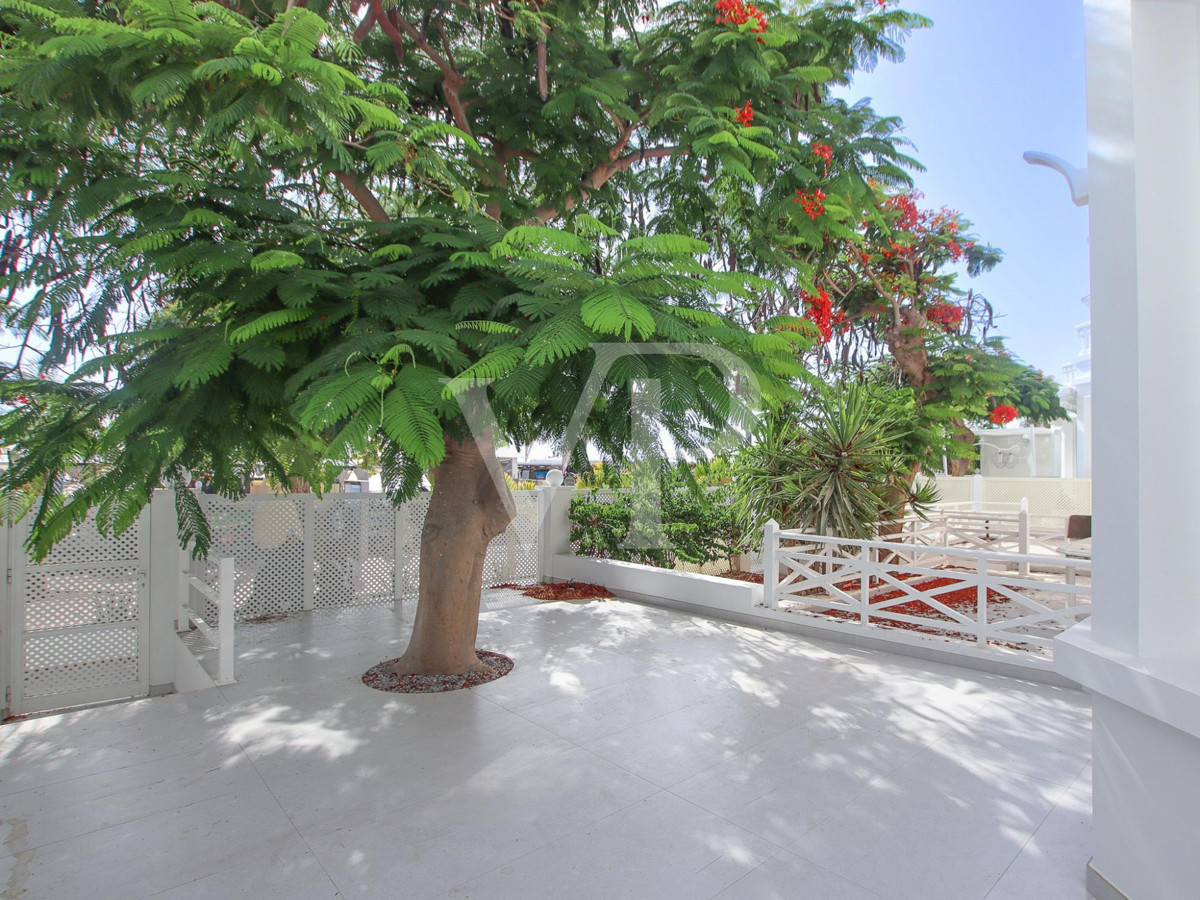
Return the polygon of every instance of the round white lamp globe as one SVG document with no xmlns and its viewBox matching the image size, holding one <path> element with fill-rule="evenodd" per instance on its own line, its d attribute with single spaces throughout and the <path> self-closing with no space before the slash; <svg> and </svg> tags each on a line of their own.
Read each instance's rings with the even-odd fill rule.
<svg viewBox="0 0 1200 900">
<path fill-rule="evenodd" d="M 547 472 L 545 479 L 545 483 L 552 487 L 556 488 L 562 485 L 565 476 L 561 470 L 554 469 Z"/>
</svg>

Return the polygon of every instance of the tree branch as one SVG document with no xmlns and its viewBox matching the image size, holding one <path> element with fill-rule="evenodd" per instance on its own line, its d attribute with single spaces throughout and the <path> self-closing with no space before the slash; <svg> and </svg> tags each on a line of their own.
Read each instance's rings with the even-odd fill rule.
<svg viewBox="0 0 1200 900">
<path fill-rule="evenodd" d="M 618 156 L 620 149 L 627 145 L 631 132 L 609 153 L 613 158 L 612 162 L 599 164 L 581 180 L 585 188 L 580 191 L 581 198 L 586 199 L 590 191 L 598 190 L 615 174 L 625 171 L 635 164 L 649 159 L 666 158 L 679 152 L 679 148 L 674 146 L 654 148 L 632 152 L 622 156 Z M 561 208 L 547 204 L 537 207 L 532 216 L 543 225 L 573 208 L 577 202 L 575 196 L 566 196 Z"/>
<path fill-rule="evenodd" d="M 356 200 L 371 221 L 378 222 L 390 222 L 391 218 L 373 191 L 361 182 L 357 175 L 353 173 L 339 171 L 334 173 L 336 179 Z"/>
<path fill-rule="evenodd" d="M 395 47 L 397 54 L 403 53 L 403 31 L 432 62 L 441 70 L 443 77 L 442 88 L 456 126 L 468 135 L 474 135 L 465 108 L 458 93 L 467 80 L 455 67 L 451 58 L 442 55 L 425 39 L 417 28 L 394 9 L 390 11 L 391 16 L 384 12 L 381 0 L 371 0 L 371 9 L 376 19 Z"/>
</svg>

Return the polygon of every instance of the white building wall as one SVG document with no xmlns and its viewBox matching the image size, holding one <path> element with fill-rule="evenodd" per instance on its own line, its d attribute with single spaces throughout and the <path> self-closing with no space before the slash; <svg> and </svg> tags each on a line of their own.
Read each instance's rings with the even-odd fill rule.
<svg viewBox="0 0 1200 900">
<path fill-rule="evenodd" d="M 1200 440 L 1200 418 L 1190 408 L 1200 381 L 1200 287 L 1192 260 L 1200 238 L 1200 12 L 1196 0 L 1086 0 L 1094 411 L 1093 494 L 1094 605 L 1092 619 L 1060 638 L 1054 655 L 1059 668 L 1094 694 L 1094 843 L 1089 885 L 1096 897 L 1159 900 L 1198 897 L 1200 851 L 1200 602 L 1192 561 L 1200 544 L 1200 468 L 1190 459 Z"/>
</svg>

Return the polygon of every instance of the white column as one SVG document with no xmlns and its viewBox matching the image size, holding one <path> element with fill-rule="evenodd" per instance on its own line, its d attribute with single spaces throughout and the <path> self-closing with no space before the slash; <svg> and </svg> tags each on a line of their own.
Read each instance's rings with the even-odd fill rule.
<svg viewBox="0 0 1200 900">
<path fill-rule="evenodd" d="M 1092 691 L 1094 715 L 1094 815 L 1089 887 L 1095 897 L 1161 898 L 1194 896 L 1200 880 L 1200 781 L 1200 595 L 1191 565 L 1200 542 L 1200 469 L 1193 458 L 1200 439 L 1194 399 L 1200 384 L 1200 287 L 1192 260 L 1200 243 L 1200 11 L 1197 0 L 1086 0 L 1094 383 L 1093 500 L 1094 597 L 1092 619 L 1064 634 L 1055 645 L 1056 665 Z"/>
<path fill-rule="evenodd" d="M 1128 650 L 1137 649 L 1138 543 L 1139 440 L 1130 416 L 1138 402 L 1136 213 L 1134 199 L 1133 77 L 1130 0 L 1087 0 L 1085 9 L 1089 154 L 1092 337 L 1094 398 L 1093 411 L 1099 436 L 1093 440 L 1094 633 L 1097 640 Z"/>
<path fill-rule="evenodd" d="M 1200 288 L 1195 260 L 1200 245 L 1200 35 L 1197 3 L 1139 0 L 1133 4 L 1133 38 L 1136 153 L 1138 434 L 1139 450 L 1139 648 L 1143 656 L 1200 650 L 1200 592 L 1191 562 L 1200 543 L 1200 468 L 1194 455 L 1200 446 L 1200 417 L 1196 402 L 1200 384 Z"/>
</svg>

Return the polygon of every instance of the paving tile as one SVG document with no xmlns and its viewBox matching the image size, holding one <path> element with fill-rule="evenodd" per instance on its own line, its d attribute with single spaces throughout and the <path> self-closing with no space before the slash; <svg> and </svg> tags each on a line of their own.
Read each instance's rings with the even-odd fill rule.
<svg viewBox="0 0 1200 900">
<path fill-rule="evenodd" d="M 146 721 L 132 720 L 113 727 L 81 730 L 52 718 L 32 721 L 0 745 L 0 796 L 85 776 L 97 774 L 187 752 L 202 746 L 220 744 L 222 720 L 215 711 L 198 715 L 182 716 Z"/>
<path fill-rule="evenodd" d="M 890 773 L 919 754 L 926 745 L 903 736 L 851 727 L 836 719 L 828 722 L 814 719 L 671 786 L 671 791 L 703 808 L 781 845 L 789 844 L 864 792 L 876 778 Z"/>
<path fill-rule="evenodd" d="M 713 897 L 779 851 L 776 846 L 665 791 L 563 837 L 450 890 L 442 896 L 458 898 L 544 898 L 578 896 L 613 898 L 643 898 L 691 900 Z"/>
<path fill-rule="evenodd" d="M 1090 822 L 1089 704 L 1082 693 L 620 601 L 501 608 L 481 615 L 479 643 L 515 657 L 517 670 L 489 686 L 443 695 L 392 695 L 365 688 L 360 675 L 373 664 L 400 653 L 411 629 L 412 604 L 320 611 L 240 629 L 238 683 L 209 691 L 48 716 L 0 726 L 0 894 L 24 897 L 332 897 L 592 897 L 783 898 L 803 900 L 975 900 L 1075 900 Z"/>
<path fill-rule="evenodd" d="M 987 896 L 987 900 L 1030 900 L 1037 897 L 1052 900 L 1089 900 L 1085 882 L 1086 867 L 1091 857 L 1091 795 L 1089 790 L 1070 790 L 1064 795 Z"/>
<path fill-rule="evenodd" d="M 935 744 L 889 775 L 876 780 L 869 789 L 787 848 L 799 855 L 892 900 L 966 900 L 984 897 L 1067 789 L 1003 769 L 940 756 Z"/>
<path fill-rule="evenodd" d="M 522 708 L 520 715 L 554 733 L 578 743 L 585 743 L 634 726 L 706 700 L 713 692 L 712 684 L 694 676 L 661 669 L 650 669 L 640 676 L 612 685 Z"/>
<path fill-rule="evenodd" d="M 23 851 L 191 805 L 201 801 L 245 791 L 261 785 L 261 779 L 244 753 L 211 744 L 178 754 L 0 796 L 0 834 L 6 835 L 0 854 Z"/>
<path fill-rule="evenodd" d="M 884 900 L 881 896 L 785 850 L 766 861 L 717 896 L 717 900 L 810 900 Z"/>
<path fill-rule="evenodd" d="M 285 898 L 289 900 L 327 900 L 341 896 L 312 852 L 307 852 L 253 860 L 153 895 L 158 900 L 263 900 L 267 898 Z"/>
<path fill-rule="evenodd" d="M 708 697 L 692 705 L 583 744 L 598 754 L 663 787 L 668 787 L 784 732 L 800 723 L 804 717 L 800 711 L 748 698 L 733 689 L 714 686 Z"/>
<path fill-rule="evenodd" d="M 188 805 L 167 812 L 102 829 L 23 852 L 10 858 L 25 869 L 20 879 L 24 894 L 13 894 L 30 898 L 84 897 L 113 898 L 143 897 L 271 854 L 304 852 L 303 842 L 264 786 Z"/>
<path fill-rule="evenodd" d="M 305 838 L 345 897 L 403 896 L 408 900 L 436 896 L 454 885 L 514 860 L 567 833 L 607 816 L 655 792 L 658 788 L 576 747 L 553 759 L 553 765 L 536 764 L 484 772 L 438 797 L 367 821 L 331 830 L 305 829 Z"/>
<path fill-rule="evenodd" d="M 428 801 L 471 784 L 494 788 L 506 784 L 511 772 L 524 772 L 531 765 L 553 772 L 563 763 L 563 754 L 575 748 L 571 743 L 517 716 L 506 714 L 477 721 L 440 724 L 416 723 L 409 734 L 375 733 L 339 757 L 310 757 L 299 767 L 271 760 L 256 763 L 282 806 L 300 829 L 339 826 L 376 818 L 384 813 Z"/>
</svg>

